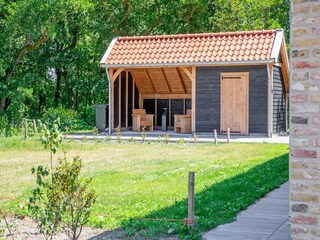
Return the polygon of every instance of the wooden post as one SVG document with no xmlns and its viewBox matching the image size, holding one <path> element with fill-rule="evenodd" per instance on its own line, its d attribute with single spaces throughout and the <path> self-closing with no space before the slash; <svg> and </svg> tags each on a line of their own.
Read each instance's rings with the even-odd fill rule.
<svg viewBox="0 0 320 240">
<path fill-rule="evenodd" d="M 218 141 L 217 138 L 217 130 L 215 128 L 214 133 L 214 139 L 216 145 Z"/>
<path fill-rule="evenodd" d="M 35 135 L 38 135 L 37 127 L 35 119 L 33 119 L 33 123 L 34 131 Z"/>
<path fill-rule="evenodd" d="M 189 172 L 188 190 L 188 226 L 192 228 L 194 228 L 194 193 L 195 177 L 195 173 L 193 172 Z"/>
<path fill-rule="evenodd" d="M 126 71 L 126 128 L 128 128 L 128 82 L 129 84 L 128 79 L 128 71 Z"/>
<path fill-rule="evenodd" d="M 230 143 L 230 128 L 227 128 L 227 143 Z"/>
<path fill-rule="evenodd" d="M 27 139 L 28 131 L 28 121 L 29 120 L 25 119 L 24 124 L 24 138 Z"/>
</svg>

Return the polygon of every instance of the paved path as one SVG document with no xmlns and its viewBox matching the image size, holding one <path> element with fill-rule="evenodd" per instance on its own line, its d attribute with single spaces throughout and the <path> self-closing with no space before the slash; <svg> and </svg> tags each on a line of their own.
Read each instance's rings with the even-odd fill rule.
<svg viewBox="0 0 320 240">
<path fill-rule="evenodd" d="M 266 135 L 256 134 L 251 134 L 247 136 L 233 135 L 231 137 L 231 142 L 261 143 L 265 142 L 270 143 L 280 143 L 289 144 L 289 136 L 278 136 L 276 135 L 269 139 Z M 194 142 L 192 134 L 183 134 L 175 133 L 172 131 L 165 132 L 156 130 L 152 132 L 146 132 L 147 136 L 145 140 L 148 141 L 156 141 L 160 138 L 163 139 L 164 134 L 168 134 L 170 137 L 170 142 L 176 142 L 183 139 L 187 142 Z M 82 140 L 86 136 L 88 140 L 97 139 L 104 140 L 108 134 L 106 132 L 102 132 L 98 134 L 100 135 L 94 137 L 91 133 L 87 133 L 69 134 L 68 137 L 77 140 Z M 141 132 L 123 131 L 121 133 L 121 140 L 128 140 L 133 137 L 138 141 L 142 140 L 141 139 Z M 214 142 L 213 135 L 212 133 L 198 133 L 197 136 L 197 141 L 204 143 Z M 227 142 L 226 135 L 218 135 L 218 142 Z M 116 135 L 114 132 L 110 137 L 111 140 L 117 140 Z"/>
<path fill-rule="evenodd" d="M 242 212 L 237 216 L 237 220 L 231 223 L 219 226 L 204 235 L 204 238 L 208 240 L 290 240 L 289 231 L 289 223 L 288 219 L 289 211 L 289 186 L 287 182 L 278 189 L 274 190 L 255 204 L 251 206 L 246 210 Z"/>
</svg>

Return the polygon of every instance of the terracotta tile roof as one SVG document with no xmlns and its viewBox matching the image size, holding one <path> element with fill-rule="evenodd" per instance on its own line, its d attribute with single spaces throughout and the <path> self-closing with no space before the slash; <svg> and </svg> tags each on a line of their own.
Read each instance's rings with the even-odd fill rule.
<svg viewBox="0 0 320 240">
<path fill-rule="evenodd" d="M 260 31 L 234 32 L 218 33 L 191 34 L 175 35 L 142 36 L 134 37 L 120 37 L 114 40 L 107 51 L 101 63 L 109 66 L 120 65 L 159 65 L 164 64 L 181 65 L 185 63 L 205 63 L 249 61 L 259 61 L 270 60 L 273 48 L 275 43 L 277 32 L 283 30 L 262 30 Z"/>
</svg>

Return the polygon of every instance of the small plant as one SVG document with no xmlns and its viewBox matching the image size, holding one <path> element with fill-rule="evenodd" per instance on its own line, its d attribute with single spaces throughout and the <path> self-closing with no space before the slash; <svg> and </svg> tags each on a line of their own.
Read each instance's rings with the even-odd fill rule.
<svg viewBox="0 0 320 240">
<path fill-rule="evenodd" d="M 120 124 L 116 129 L 115 127 L 117 142 L 120 143 L 121 143 L 121 129 Z"/>
<path fill-rule="evenodd" d="M 144 125 L 141 129 L 141 138 L 143 143 L 144 143 L 147 136 L 146 129 L 146 128 Z"/>
<path fill-rule="evenodd" d="M 37 169 L 33 168 L 32 172 L 37 175 L 37 188 L 34 189 L 32 196 L 29 200 L 28 208 L 32 215 L 37 220 L 40 231 L 44 235 L 46 239 L 52 239 L 53 235 L 60 227 L 69 238 L 74 240 L 79 238 L 83 227 L 89 220 L 92 205 L 95 201 L 96 195 L 94 191 L 89 189 L 89 185 L 92 179 L 85 179 L 81 177 L 82 159 L 76 156 L 70 164 L 65 157 L 59 160 L 59 163 L 55 169 L 50 174 L 49 170 L 39 165 Z M 49 174 L 52 178 L 48 178 Z"/>
<path fill-rule="evenodd" d="M 0 222 L 1 224 L 1 219 L 2 217 L 5 225 L 5 226 L 0 225 L 0 239 L 6 239 L 5 236 L 5 230 L 7 229 L 9 236 L 14 240 L 14 236 L 12 232 L 11 227 L 12 227 L 9 221 L 8 221 L 6 216 L 4 212 L 0 209 Z"/>
<path fill-rule="evenodd" d="M 163 138 L 165 139 L 163 139 L 166 144 L 168 144 L 170 140 L 170 137 L 168 133 L 166 133 Z"/>
<path fill-rule="evenodd" d="M 65 128 L 64 140 L 67 141 L 68 136 L 70 129 L 67 125 Z"/>
<path fill-rule="evenodd" d="M 194 133 L 193 136 L 193 142 L 196 143 L 198 142 L 198 137 L 196 133 Z"/>
<path fill-rule="evenodd" d="M 83 135 L 82 138 L 83 142 L 86 142 L 84 143 L 88 142 L 88 137 L 85 135 Z"/>
<path fill-rule="evenodd" d="M 94 138 L 97 137 L 99 133 L 99 129 L 97 127 L 93 127 L 92 131 Z"/>
<path fill-rule="evenodd" d="M 53 154 L 55 154 L 58 148 L 62 141 L 62 136 L 59 129 L 59 118 L 53 122 L 52 126 L 48 126 L 46 125 L 47 124 L 41 123 L 40 127 L 42 135 L 41 138 L 41 142 L 45 149 L 49 148 L 50 152 L 50 159 L 51 171 L 53 167 Z"/>
<path fill-rule="evenodd" d="M 157 141 L 157 143 L 161 143 L 162 141 L 162 140 L 161 136 L 158 136 Z"/>
<path fill-rule="evenodd" d="M 180 140 L 176 143 L 180 144 L 184 144 L 185 142 L 184 138 L 183 138 L 179 139 Z"/>
<path fill-rule="evenodd" d="M 137 140 L 133 137 L 132 136 L 129 140 L 129 142 L 136 143 Z"/>
<path fill-rule="evenodd" d="M 109 135 L 107 135 L 104 140 L 106 142 L 110 142 L 111 140 L 111 136 Z"/>
<path fill-rule="evenodd" d="M 54 123 L 52 127 L 48 128 L 44 123 L 42 126 L 42 143 L 45 148 L 50 148 L 50 158 L 51 168 L 50 170 L 40 165 L 36 168 L 32 168 L 32 173 L 36 175 L 36 182 L 37 186 L 32 192 L 32 196 L 30 197 L 27 205 L 32 217 L 37 221 L 40 232 L 44 235 L 45 239 L 52 239 L 57 230 L 62 229 L 69 239 L 77 240 L 82 232 L 82 227 L 88 222 L 91 211 L 91 205 L 95 202 L 96 196 L 95 192 L 88 187 L 92 179 L 84 179 L 81 175 L 82 161 L 80 157 L 74 157 L 72 163 L 67 162 L 66 157 L 59 159 L 59 164 L 53 168 L 52 159 L 58 148 L 61 140 L 58 124 Z"/>
</svg>

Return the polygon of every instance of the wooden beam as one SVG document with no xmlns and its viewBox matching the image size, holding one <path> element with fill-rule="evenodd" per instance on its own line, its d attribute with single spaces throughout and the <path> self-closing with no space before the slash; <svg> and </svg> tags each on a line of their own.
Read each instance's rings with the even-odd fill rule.
<svg viewBox="0 0 320 240">
<path fill-rule="evenodd" d="M 143 98 L 140 92 L 139 94 L 139 109 L 143 109 Z"/>
<path fill-rule="evenodd" d="M 144 69 L 145 74 L 147 78 L 147 79 L 151 85 L 154 93 L 156 93 L 156 90 L 154 85 L 149 74 L 147 69 Z"/>
<path fill-rule="evenodd" d="M 132 86 L 133 84 L 132 89 L 133 89 L 132 96 L 132 109 L 135 109 L 135 82 L 133 76 L 132 78 Z"/>
<path fill-rule="evenodd" d="M 168 110 L 169 124 L 170 128 L 172 125 L 171 120 L 172 108 L 171 110 L 172 106 L 172 103 L 170 98 L 169 101 L 169 110 L 168 108 L 169 112 Z"/>
<path fill-rule="evenodd" d="M 128 71 L 126 71 L 126 128 L 128 128 Z"/>
<path fill-rule="evenodd" d="M 188 76 L 191 81 L 192 81 L 193 76 L 192 71 L 191 69 L 191 71 L 186 67 L 180 67 L 186 74 Z M 193 66 L 192 69 L 194 68 Z"/>
<path fill-rule="evenodd" d="M 190 94 L 141 94 L 141 97 L 144 99 L 188 99 L 192 98 L 192 95 Z"/>
<path fill-rule="evenodd" d="M 178 69 L 179 68 L 175 68 L 176 71 L 178 75 L 178 78 L 182 86 L 184 93 L 186 93 L 186 88 L 184 82 Z"/>
<path fill-rule="evenodd" d="M 196 132 L 196 100 L 196 67 L 192 67 L 191 82 L 192 80 L 192 118 L 191 116 L 192 122 L 192 132 Z"/>
<path fill-rule="evenodd" d="M 112 99 L 111 104 L 111 111 L 112 113 L 111 116 L 112 114 L 111 119 L 111 126 L 108 126 L 112 128 L 110 129 L 114 129 L 114 94 L 115 90 L 114 87 L 114 83 L 115 82 L 111 81 L 111 86 L 112 84 L 111 90 L 112 88 L 111 96 L 112 94 L 111 99 Z"/>
<path fill-rule="evenodd" d="M 167 89 L 168 89 L 169 93 L 172 93 L 172 91 L 169 84 L 167 79 L 163 70 L 163 68 L 160 68 L 160 70 L 161 74 L 165 81 Z"/>
<path fill-rule="evenodd" d="M 120 74 L 124 69 L 125 68 L 118 68 L 120 69 L 116 69 L 118 70 L 112 74 L 112 78 L 110 75 L 112 81 L 116 81 L 115 80 Z"/>
<path fill-rule="evenodd" d="M 155 99 L 155 126 L 157 126 L 157 110 L 158 112 L 157 105 L 157 99 Z"/>
</svg>

